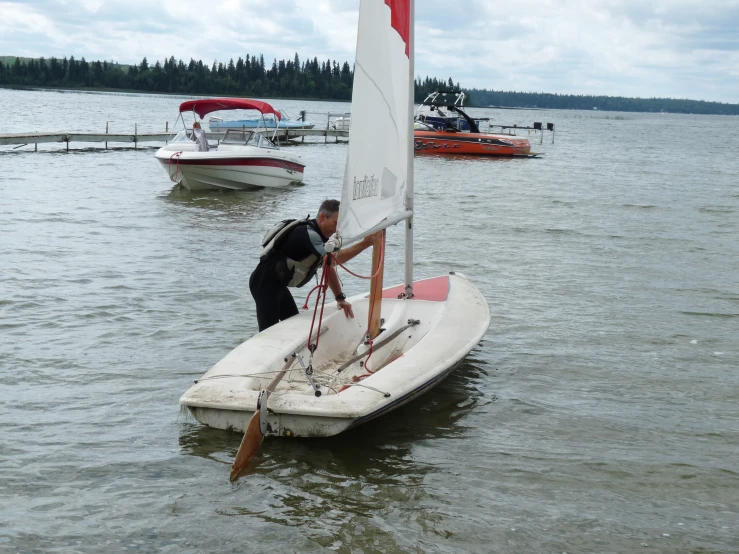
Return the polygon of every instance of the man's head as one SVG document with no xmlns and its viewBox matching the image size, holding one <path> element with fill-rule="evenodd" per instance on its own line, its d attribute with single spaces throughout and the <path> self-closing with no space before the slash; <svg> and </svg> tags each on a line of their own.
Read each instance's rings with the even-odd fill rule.
<svg viewBox="0 0 739 554">
<path fill-rule="evenodd" d="M 199 121 L 195 121 L 193 124 L 193 128 L 200 129 L 201 127 L 200 123 Z"/>
<path fill-rule="evenodd" d="M 329 199 L 323 201 L 319 209 L 318 215 L 316 219 L 319 228 L 325 237 L 329 237 L 335 233 L 337 226 L 340 202 L 337 200 L 327 200 Z"/>
</svg>

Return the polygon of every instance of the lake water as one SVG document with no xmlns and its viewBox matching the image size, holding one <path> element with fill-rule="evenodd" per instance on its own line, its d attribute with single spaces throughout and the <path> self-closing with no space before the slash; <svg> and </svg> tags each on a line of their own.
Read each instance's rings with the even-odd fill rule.
<svg viewBox="0 0 739 554">
<path fill-rule="evenodd" d="M 398 411 L 330 440 L 265 440 L 254 472 L 233 486 L 227 478 L 241 435 L 203 427 L 179 409 L 178 398 L 198 376 L 257 330 L 254 306 L 247 287 L 263 231 L 281 218 L 314 214 L 321 200 L 339 195 L 347 146 L 319 141 L 291 148 L 307 163 L 305 186 L 280 191 L 188 194 L 175 190 L 149 148 L 101 150 L 101 145 L 48 145 L 0 151 L 0 552 L 523 552 L 739 552 L 739 119 L 733 117 L 590 112 L 470 110 L 499 124 L 556 123 L 556 135 L 530 136 L 541 160 L 416 158 L 416 277 L 462 271 L 479 286 L 492 306 L 492 324 L 480 347 L 440 386 Z M 55 131 L 123 131 L 159 131 L 173 124 L 181 97 L 0 90 L 5 112 L 0 132 Z M 304 108 L 320 126 L 329 111 L 348 112 L 348 103 L 274 101 L 294 115 Z M 389 231 L 387 285 L 402 280 L 402 229 Z M 366 285 L 346 276 L 345 290 L 359 293 Z M 369 270 L 368 253 L 352 261 L 354 270 Z"/>
</svg>

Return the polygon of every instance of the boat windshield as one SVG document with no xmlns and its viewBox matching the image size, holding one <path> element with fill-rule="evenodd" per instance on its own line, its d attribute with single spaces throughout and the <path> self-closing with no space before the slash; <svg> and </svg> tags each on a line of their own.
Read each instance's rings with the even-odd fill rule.
<svg viewBox="0 0 739 554">
<path fill-rule="evenodd" d="M 228 129 L 224 137 L 221 141 L 222 144 L 245 145 L 250 141 L 252 136 L 254 133 L 250 131 L 244 130 Z"/>
<path fill-rule="evenodd" d="M 195 140 L 192 129 L 186 129 L 177 133 L 175 137 L 170 142 L 191 142 Z"/>
<path fill-rule="evenodd" d="M 271 141 L 260 133 L 245 130 L 235 129 L 228 129 L 220 144 L 229 145 L 245 145 L 263 148 L 278 148 Z"/>
<path fill-rule="evenodd" d="M 414 124 L 414 130 L 427 131 L 434 131 L 437 129 L 433 126 L 419 121 L 415 121 Z"/>
</svg>

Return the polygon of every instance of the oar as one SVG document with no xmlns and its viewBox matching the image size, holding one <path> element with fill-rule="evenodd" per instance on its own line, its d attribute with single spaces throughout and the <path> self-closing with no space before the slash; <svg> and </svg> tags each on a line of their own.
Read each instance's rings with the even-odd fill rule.
<svg viewBox="0 0 739 554">
<path fill-rule="evenodd" d="M 246 428 L 245 433 L 233 463 L 230 475 L 230 481 L 233 482 L 238 479 L 241 473 L 246 467 L 261 445 L 266 427 L 267 402 L 269 395 L 274 389 L 284 376 L 289 368 L 294 362 L 295 356 L 291 355 L 288 362 L 269 384 L 267 387 L 260 392 L 257 408 Z M 261 420 L 261 410 L 264 410 L 265 418 L 265 429 L 262 429 Z"/>
</svg>

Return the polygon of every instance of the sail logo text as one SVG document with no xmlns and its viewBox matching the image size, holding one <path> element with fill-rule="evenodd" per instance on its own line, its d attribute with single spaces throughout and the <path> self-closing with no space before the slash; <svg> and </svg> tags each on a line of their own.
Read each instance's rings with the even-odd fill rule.
<svg viewBox="0 0 739 554">
<path fill-rule="evenodd" d="M 373 175 L 369 177 L 365 175 L 364 179 L 358 181 L 355 176 L 353 187 L 353 200 L 357 200 L 377 196 L 379 193 L 379 180 Z"/>
</svg>

